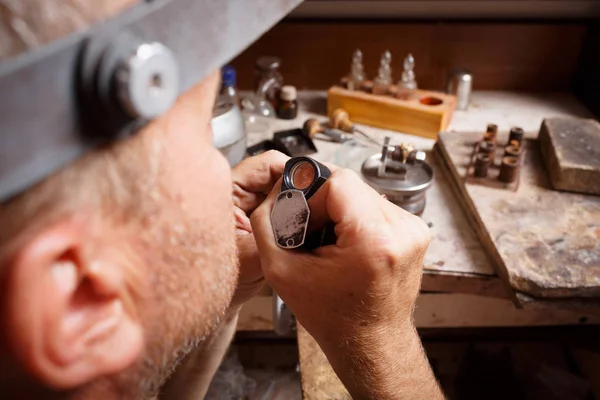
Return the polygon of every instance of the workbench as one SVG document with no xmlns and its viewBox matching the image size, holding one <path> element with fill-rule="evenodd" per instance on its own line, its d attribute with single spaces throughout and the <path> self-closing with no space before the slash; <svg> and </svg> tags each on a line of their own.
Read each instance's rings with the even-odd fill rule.
<svg viewBox="0 0 600 400">
<path fill-rule="evenodd" d="M 417 302 L 415 321 L 418 328 L 536 326 L 587 324 L 600 324 L 600 310 L 593 308 L 569 307 L 568 303 L 536 302 L 522 308 L 516 307 L 503 283 L 496 274 L 480 241 L 467 220 L 464 210 L 451 186 L 450 177 L 431 155 L 429 159 L 434 164 L 435 180 L 427 195 L 427 206 L 422 217 L 430 226 L 433 238 L 425 258 L 421 295 Z M 523 127 L 527 137 L 536 137 L 543 118 L 558 116 L 592 117 L 590 113 L 573 95 L 565 94 L 498 92 L 474 92 L 469 110 L 455 112 L 448 131 L 484 131 L 488 123 L 498 124 L 499 131 L 507 131 L 514 126 Z M 317 344 L 303 328 L 298 326 L 298 339 L 304 399 L 315 400 L 349 398 Z M 275 131 L 300 127 L 308 117 L 326 118 L 326 92 L 300 92 L 300 106 L 299 116 L 293 121 L 267 120 L 269 129 L 248 132 L 248 146 L 270 138 Z M 262 296 L 251 300 L 242 310 L 238 330 L 272 330 L 271 296 Z M 410 142 L 418 149 L 430 151 L 436 141 L 385 130 L 361 126 L 363 130 L 382 143 L 385 136 L 391 136 L 393 143 Z M 342 145 L 322 140 L 315 140 L 318 152 L 310 156 L 320 161 L 339 164 L 344 158 Z M 361 163 L 349 163 L 352 170 Z"/>
</svg>

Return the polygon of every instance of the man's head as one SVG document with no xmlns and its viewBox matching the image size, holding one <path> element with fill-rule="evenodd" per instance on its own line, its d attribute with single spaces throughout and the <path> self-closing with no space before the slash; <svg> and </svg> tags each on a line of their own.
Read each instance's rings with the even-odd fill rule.
<svg viewBox="0 0 600 400">
<path fill-rule="evenodd" d="M 0 370 L 0 391 L 22 393 L 23 388 L 41 393 L 50 389 L 78 395 L 97 395 L 108 399 L 112 392 L 126 399 L 151 394 L 162 382 L 182 355 L 211 331 L 229 304 L 238 276 L 232 213 L 230 175 L 228 163 L 213 146 L 210 121 L 219 78 L 214 74 L 181 96 L 171 110 L 145 127 L 132 138 L 91 152 L 15 198 L 0 204 Z M 39 32 L 54 32 L 59 25 L 79 28 L 120 11 L 136 1 L 130 0 L 85 1 L 81 0 L 0 0 L 0 31 L 2 55 L 7 57 L 57 38 L 65 32 L 44 36 Z M 46 8 L 43 19 L 37 15 L 38 6 Z"/>
</svg>

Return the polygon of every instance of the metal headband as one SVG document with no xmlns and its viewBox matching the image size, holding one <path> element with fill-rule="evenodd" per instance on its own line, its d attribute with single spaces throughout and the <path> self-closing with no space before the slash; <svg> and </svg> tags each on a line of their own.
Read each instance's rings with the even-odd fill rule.
<svg viewBox="0 0 600 400">
<path fill-rule="evenodd" d="M 119 138 L 122 134 L 158 115 L 168 107 L 178 94 L 229 61 L 298 5 L 303 0 L 155 0 L 143 2 L 118 16 L 81 33 L 64 38 L 33 52 L 23 54 L 0 64 L 0 201 L 6 200 L 41 180 L 96 146 Z M 155 81 L 156 87 L 140 88 L 140 77 Z M 151 90 L 167 90 L 152 101 Z M 138 72 L 137 78 L 133 79 L 132 72 Z"/>
</svg>

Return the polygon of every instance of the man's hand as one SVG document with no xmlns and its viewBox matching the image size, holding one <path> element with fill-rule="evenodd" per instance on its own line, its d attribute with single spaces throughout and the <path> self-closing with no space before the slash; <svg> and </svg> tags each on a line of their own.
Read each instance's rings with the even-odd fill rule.
<svg viewBox="0 0 600 400">
<path fill-rule="evenodd" d="M 413 309 L 420 286 L 423 258 L 430 241 L 430 231 L 421 219 L 410 214 L 384 199 L 351 171 L 332 168 L 332 176 L 309 201 L 311 209 L 311 224 L 319 224 L 329 220 L 335 223 L 336 245 L 319 248 L 310 253 L 284 250 L 277 246 L 271 227 L 270 212 L 279 189 L 278 184 L 268 198 L 250 215 L 266 279 L 278 293 L 305 328 L 313 335 L 328 357 L 334 369 L 356 399 L 367 398 L 387 399 L 392 398 L 441 398 L 441 393 L 433 376 L 412 322 Z"/>
<path fill-rule="evenodd" d="M 264 278 L 254 236 L 248 215 L 258 207 L 265 199 L 281 176 L 286 162 L 290 158 L 279 152 L 273 150 L 260 155 L 248 158 L 233 168 L 232 172 L 234 209 L 236 224 L 236 231 L 238 235 L 238 250 L 240 262 L 240 273 L 237 289 L 231 305 L 241 305 L 261 290 L 264 285 Z"/>
</svg>

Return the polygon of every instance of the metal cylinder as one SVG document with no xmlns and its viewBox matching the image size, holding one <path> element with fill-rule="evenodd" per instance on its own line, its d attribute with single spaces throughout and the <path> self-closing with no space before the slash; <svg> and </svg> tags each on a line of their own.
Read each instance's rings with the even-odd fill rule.
<svg viewBox="0 0 600 400">
<path fill-rule="evenodd" d="M 383 177 L 381 174 L 382 154 L 375 154 L 367 159 L 363 164 L 361 168 L 362 177 L 367 183 L 381 194 L 386 196 L 389 201 L 414 214 L 419 215 L 424 211 L 426 203 L 426 192 L 433 182 L 433 171 L 426 161 L 416 160 L 414 164 L 403 164 L 406 170 L 406 174 L 402 176 L 398 174 L 383 171 Z"/>
<path fill-rule="evenodd" d="M 446 93 L 455 95 L 457 98 L 456 108 L 459 110 L 467 110 L 470 104 L 471 98 L 473 75 L 469 70 L 463 69 L 454 69 L 449 73 Z"/>
<path fill-rule="evenodd" d="M 510 156 L 518 158 L 520 158 L 521 154 L 522 154 L 522 150 L 520 147 L 513 145 L 508 145 L 510 146 L 506 146 L 505 149 L 504 156 Z"/>
<path fill-rule="evenodd" d="M 484 141 L 489 142 L 495 143 L 498 129 L 498 126 L 495 124 L 488 124 L 487 127 L 486 132 L 484 136 Z"/>
<path fill-rule="evenodd" d="M 484 153 L 479 153 L 476 157 L 474 168 L 474 176 L 483 178 L 487 176 L 490 163 L 491 164 L 489 155 Z"/>
<path fill-rule="evenodd" d="M 520 146 L 522 145 L 522 141 L 524 137 L 524 131 L 522 128 L 518 127 L 512 127 L 510 131 L 509 139 L 509 143 L 514 140 L 518 141 L 518 142 Z"/>
<path fill-rule="evenodd" d="M 488 156 L 489 158 L 489 164 L 491 165 L 494 163 L 495 159 L 496 146 L 494 142 L 488 141 L 484 141 L 480 143 L 478 153 L 484 154 Z"/>
<path fill-rule="evenodd" d="M 519 161 L 517 157 L 509 156 L 505 156 L 507 157 L 503 157 L 498 178 L 501 182 L 510 183 L 514 182 L 517 178 L 519 170 Z"/>
</svg>

